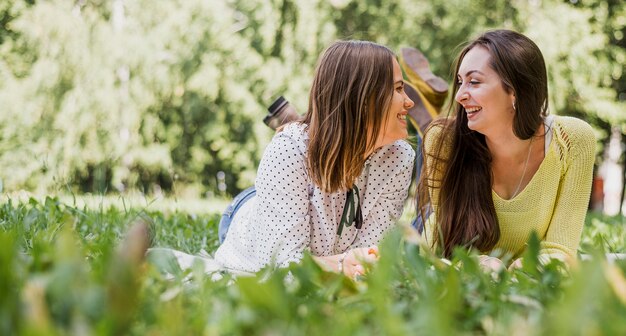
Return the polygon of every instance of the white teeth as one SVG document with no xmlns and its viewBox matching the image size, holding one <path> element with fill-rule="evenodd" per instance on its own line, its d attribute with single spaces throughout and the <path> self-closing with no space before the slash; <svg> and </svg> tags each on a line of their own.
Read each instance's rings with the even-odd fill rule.
<svg viewBox="0 0 626 336">
<path fill-rule="evenodd" d="M 406 117 L 408 117 L 404 114 L 399 114 L 398 113 L 397 118 L 401 120 L 406 120 Z"/>
<path fill-rule="evenodd" d="M 472 107 L 470 108 L 465 108 L 466 112 L 469 113 L 473 113 L 478 111 L 482 109 L 479 107 Z"/>
</svg>

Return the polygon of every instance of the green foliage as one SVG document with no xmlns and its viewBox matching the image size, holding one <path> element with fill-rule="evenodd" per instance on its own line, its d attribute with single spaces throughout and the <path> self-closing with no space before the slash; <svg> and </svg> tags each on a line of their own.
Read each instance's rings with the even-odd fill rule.
<svg viewBox="0 0 626 336">
<path fill-rule="evenodd" d="M 0 334 L 200 334 L 379 335 L 427 334 L 432 335 L 521 334 L 528 335 L 551 334 L 623 334 L 626 330 L 626 278 L 626 263 L 606 264 L 600 260 L 583 262 L 568 274 L 558 260 L 545 265 L 538 262 L 539 241 L 536 237 L 530 240 L 522 270 L 492 274 L 481 271 L 475 257 L 462 249 L 456 250 L 450 266 L 423 250 L 413 235 L 396 230 L 389 234 L 380 246 L 381 258 L 368 275 L 356 281 L 323 270 L 308 256 L 300 263 L 277 271 L 269 267 L 252 277 L 234 279 L 227 275 L 214 282 L 197 268 L 168 280 L 154 264 L 139 265 L 126 264 L 116 248 L 128 226 L 139 218 L 151 223 L 154 245 L 174 247 L 190 253 L 216 249 L 218 216 L 197 217 L 180 213 L 165 214 L 134 209 L 93 210 L 65 205 L 51 197 L 41 202 L 15 203 L 10 201 L 0 206 Z M 585 228 L 584 238 L 598 242 L 596 226 L 604 224 L 603 233 L 624 229 L 622 222 L 604 223 L 605 218 L 594 217 Z M 626 252 L 625 239 L 612 247 L 618 252 Z"/>
<path fill-rule="evenodd" d="M 584 230 L 581 239 L 581 251 L 588 253 L 600 252 L 605 253 L 618 253 L 624 251 L 624 242 L 626 242 L 626 218 L 622 216 L 608 216 L 597 213 L 588 213 Z"/>
<path fill-rule="evenodd" d="M 252 183 L 260 156 L 272 133 L 260 122 L 267 104 L 282 93 L 302 112 L 306 110 L 308 89 L 317 58 L 326 46 L 338 38 L 371 39 L 397 50 L 403 46 L 416 46 L 428 56 L 436 73 L 453 80 L 448 70 L 460 44 L 486 29 L 500 27 L 516 29 L 531 36 L 544 52 L 550 74 L 551 112 L 582 117 L 595 125 L 602 140 L 612 125 L 625 125 L 626 77 L 623 70 L 626 58 L 626 4 L 622 1 L 561 1 L 367 0 L 302 0 L 242 1 L 164 0 L 155 5 L 150 1 L 62 1 L 7 0 L 0 4 L 0 149 L 1 180 L 6 191 L 24 189 L 41 192 L 62 188 L 77 192 L 126 191 L 186 193 L 197 196 L 207 193 L 233 194 Z M 223 180 L 217 179 L 218 172 L 224 172 Z"/>
<path fill-rule="evenodd" d="M 156 7 L 140 2 L 129 3 L 120 10 L 113 10 L 109 18 L 102 16 L 99 7 L 58 1 L 38 3 L 12 22 L 22 35 L 16 43 L 24 46 L 31 62 L 27 64 L 25 74 L 11 73 L 12 64 L 5 64 L 4 87 L 0 94 L 0 100 L 7 108 L 2 115 L 3 135 L 1 139 L 4 182 L 7 189 L 25 188 L 35 190 L 51 186 L 79 186 L 85 191 L 123 190 L 130 187 L 153 192 L 153 184 L 171 190 L 177 182 L 183 185 L 203 184 L 217 191 L 216 172 L 221 171 L 232 172 L 253 171 L 258 161 L 259 141 L 266 142 L 269 132 L 255 122 L 262 108 L 248 90 L 259 80 L 255 72 L 260 66 L 260 56 L 247 46 L 246 41 L 231 33 L 234 24 L 233 9 L 222 3 L 215 4 L 202 1 L 171 1 Z M 234 175 L 229 173 L 226 181 L 233 191 L 238 189 Z M 251 178 L 242 175 L 242 183 L 251 184 Z M 9 54 L 20 51 L 9 49 Z"/>
</svg>

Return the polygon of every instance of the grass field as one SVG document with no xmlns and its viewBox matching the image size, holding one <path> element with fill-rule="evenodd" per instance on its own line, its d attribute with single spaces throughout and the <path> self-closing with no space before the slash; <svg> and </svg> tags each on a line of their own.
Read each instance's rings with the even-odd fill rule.
<svg viewBox="0 0 626 336">
<path fill-rule="evenodd" d="M 446 335 L 526 335 L 543 334 L 566 335 L 626 335 L 626 262 L 607 263 L 601 259 L 604 252 L 626 252 L 626 228 L 624 218 L 589 214 L 579 251 L 596 255 L 595 260 L 582 262 L 568 273 L 557 260 L 545 266 L 537 263 L 538 241 L 530 239 L 524 269 L 492 275 L 481 271 L 473 257 L 460 249 L 450 266 L 421 250 L 413 235 L 401 229 L 392 232 L 381 246 L 381 259 L 368 276 L 356 281 L 323 271 L 309 258 L 287 269 L 275 270 L 268 267 L 255 277 L 232 279 L 227 275 L 219 281 L 212 281 L 198 270 L 174 272 L 175 278 L 169 279 L 150 264 L 134 265 L 116 250 L 129 225 L 140 219 L 150 222 L 154 231 L 154 245 L 179 249 L 188 253 L 211 252 L 217 248 L 217 225 L 225 200 L 213 210 L 202 204 L 196 210 L 184 207 L 192 204 L 174 200 L 136 202 L 95 199 L 75 200 L 71 198 L 32 198 L 4 199 L 0 206 L 0 335 L 39 335 L 73 334 L 192 335 L 252 334 L 269 335 L 403 335 L 407 334 Z"/>
</svg>

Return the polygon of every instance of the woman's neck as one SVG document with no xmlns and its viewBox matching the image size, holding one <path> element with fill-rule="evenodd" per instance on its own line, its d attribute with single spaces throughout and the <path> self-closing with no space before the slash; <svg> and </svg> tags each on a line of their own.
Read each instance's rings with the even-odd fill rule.
<svg viewBox="0 0 626 336">
<path fill-rule="evenodd" d="M 494 161 L 506 160 L 513 158 L 519 158 L 521 154 L 528 152 L 528 140 L 524 140 L 517 138 L 511 131 L 511 135 L 491 136 L 492 137 L 485 136 L 486 143 L 489 150 Z"/>
<path fill-rule="evenodd" d="M 509 131 L 494 135 L 485 135 L 486 144 L 494 161 L 506 161 L 513 160 L 518 161 L 522 158 L 525 158 L 525 154 L 528 152 L 529 148 L 530 139 L 523 140 L 519 138 L 511 130 Z M 534 137 L 541 133 L 539 127 L 533 136 Z"/>
</svg>

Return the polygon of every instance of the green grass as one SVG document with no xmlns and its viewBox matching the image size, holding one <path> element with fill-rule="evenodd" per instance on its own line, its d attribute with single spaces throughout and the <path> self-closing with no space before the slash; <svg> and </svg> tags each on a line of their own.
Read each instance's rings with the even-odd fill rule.
<svg viewBox="0 0 626 336">
<path fill-rule="evenodd" d="M 8 201 L 0 204 L 0 335 L 78 334 L 185 335 L 259 334 L 266 335 L 396 335 L 415 334 L 438 335 L 524 335 L 543 334 L 566 335 L 614 335 L 626 333 L 626 263 L 622 261 L 612 265 L 599 261 L 582 262 L 568 274 L 557 261 L 544 266 L 537 263 L 538 241 L 530 240 L 524 268 L 513 273 L 503 272 L 495 276 L 480 271 L 474 258 L 459 249 L 450 267 L 422 250 L 412 234 L 398 230 L 391 233 L 381 247 L 381 259 L 368 276 L 356 282 L 339 275 L 324 272 L 309 258 L 287 269 L 262 271 L 255 277 L 212 281 L 198 270 L 180 274 L 170 281 L 151 264 L 131 265 L 116 250 L 129 226 L 140 218 L 153 224 L 155 245 L 175 248 L 191 253 L 216 250 L 219 212 L 192 214 L 178 210 L 155 210 L 150 206 L 80 206 L 53 198 Z M 592 213 L 584 230 L 581 251 L 587 253 L 599 251 L 626 252 L 623 218 L 606 218 Z"/>
<path fill-rule="evenodd" d="M 150 196 L 137 192 L 128 192 L 123 194 L 111 194 L 105 195 L 83 194 L 79 196 L 71 194 L 62 194 L 55 196 L 61 203 L 73 206 L 79 208 L 86 208 L 94 210 L 108 210 L 109 208 L 126 209 L 142 209 L 148 211 L 157 211 L 166 213 L 179 212 L 198 214 L 210 214 L 221 213 L 230 202 L 230 199 L 225 197 L 215 197 L 208 199 L 200 199 L 196 198 L 156 195 L 158 196 Z M 7 194 L 0 195 L 0 204 L 10 201 L 14 203 L 28 203 L 32 198 L 42 203 L 48 197 L 47 195 L 33 194 L 23 191 Z"/>
<path fill-rule="evenodd" d="M 586 220 L 586 224 L 581 238 L 580 251 L 590 253 L 599 250 L 603 252 L 614 253 L 626 253 L 626 218 L 622 216 L 607 216 L 597 213 L 588 213 Z"/>
</svg>

